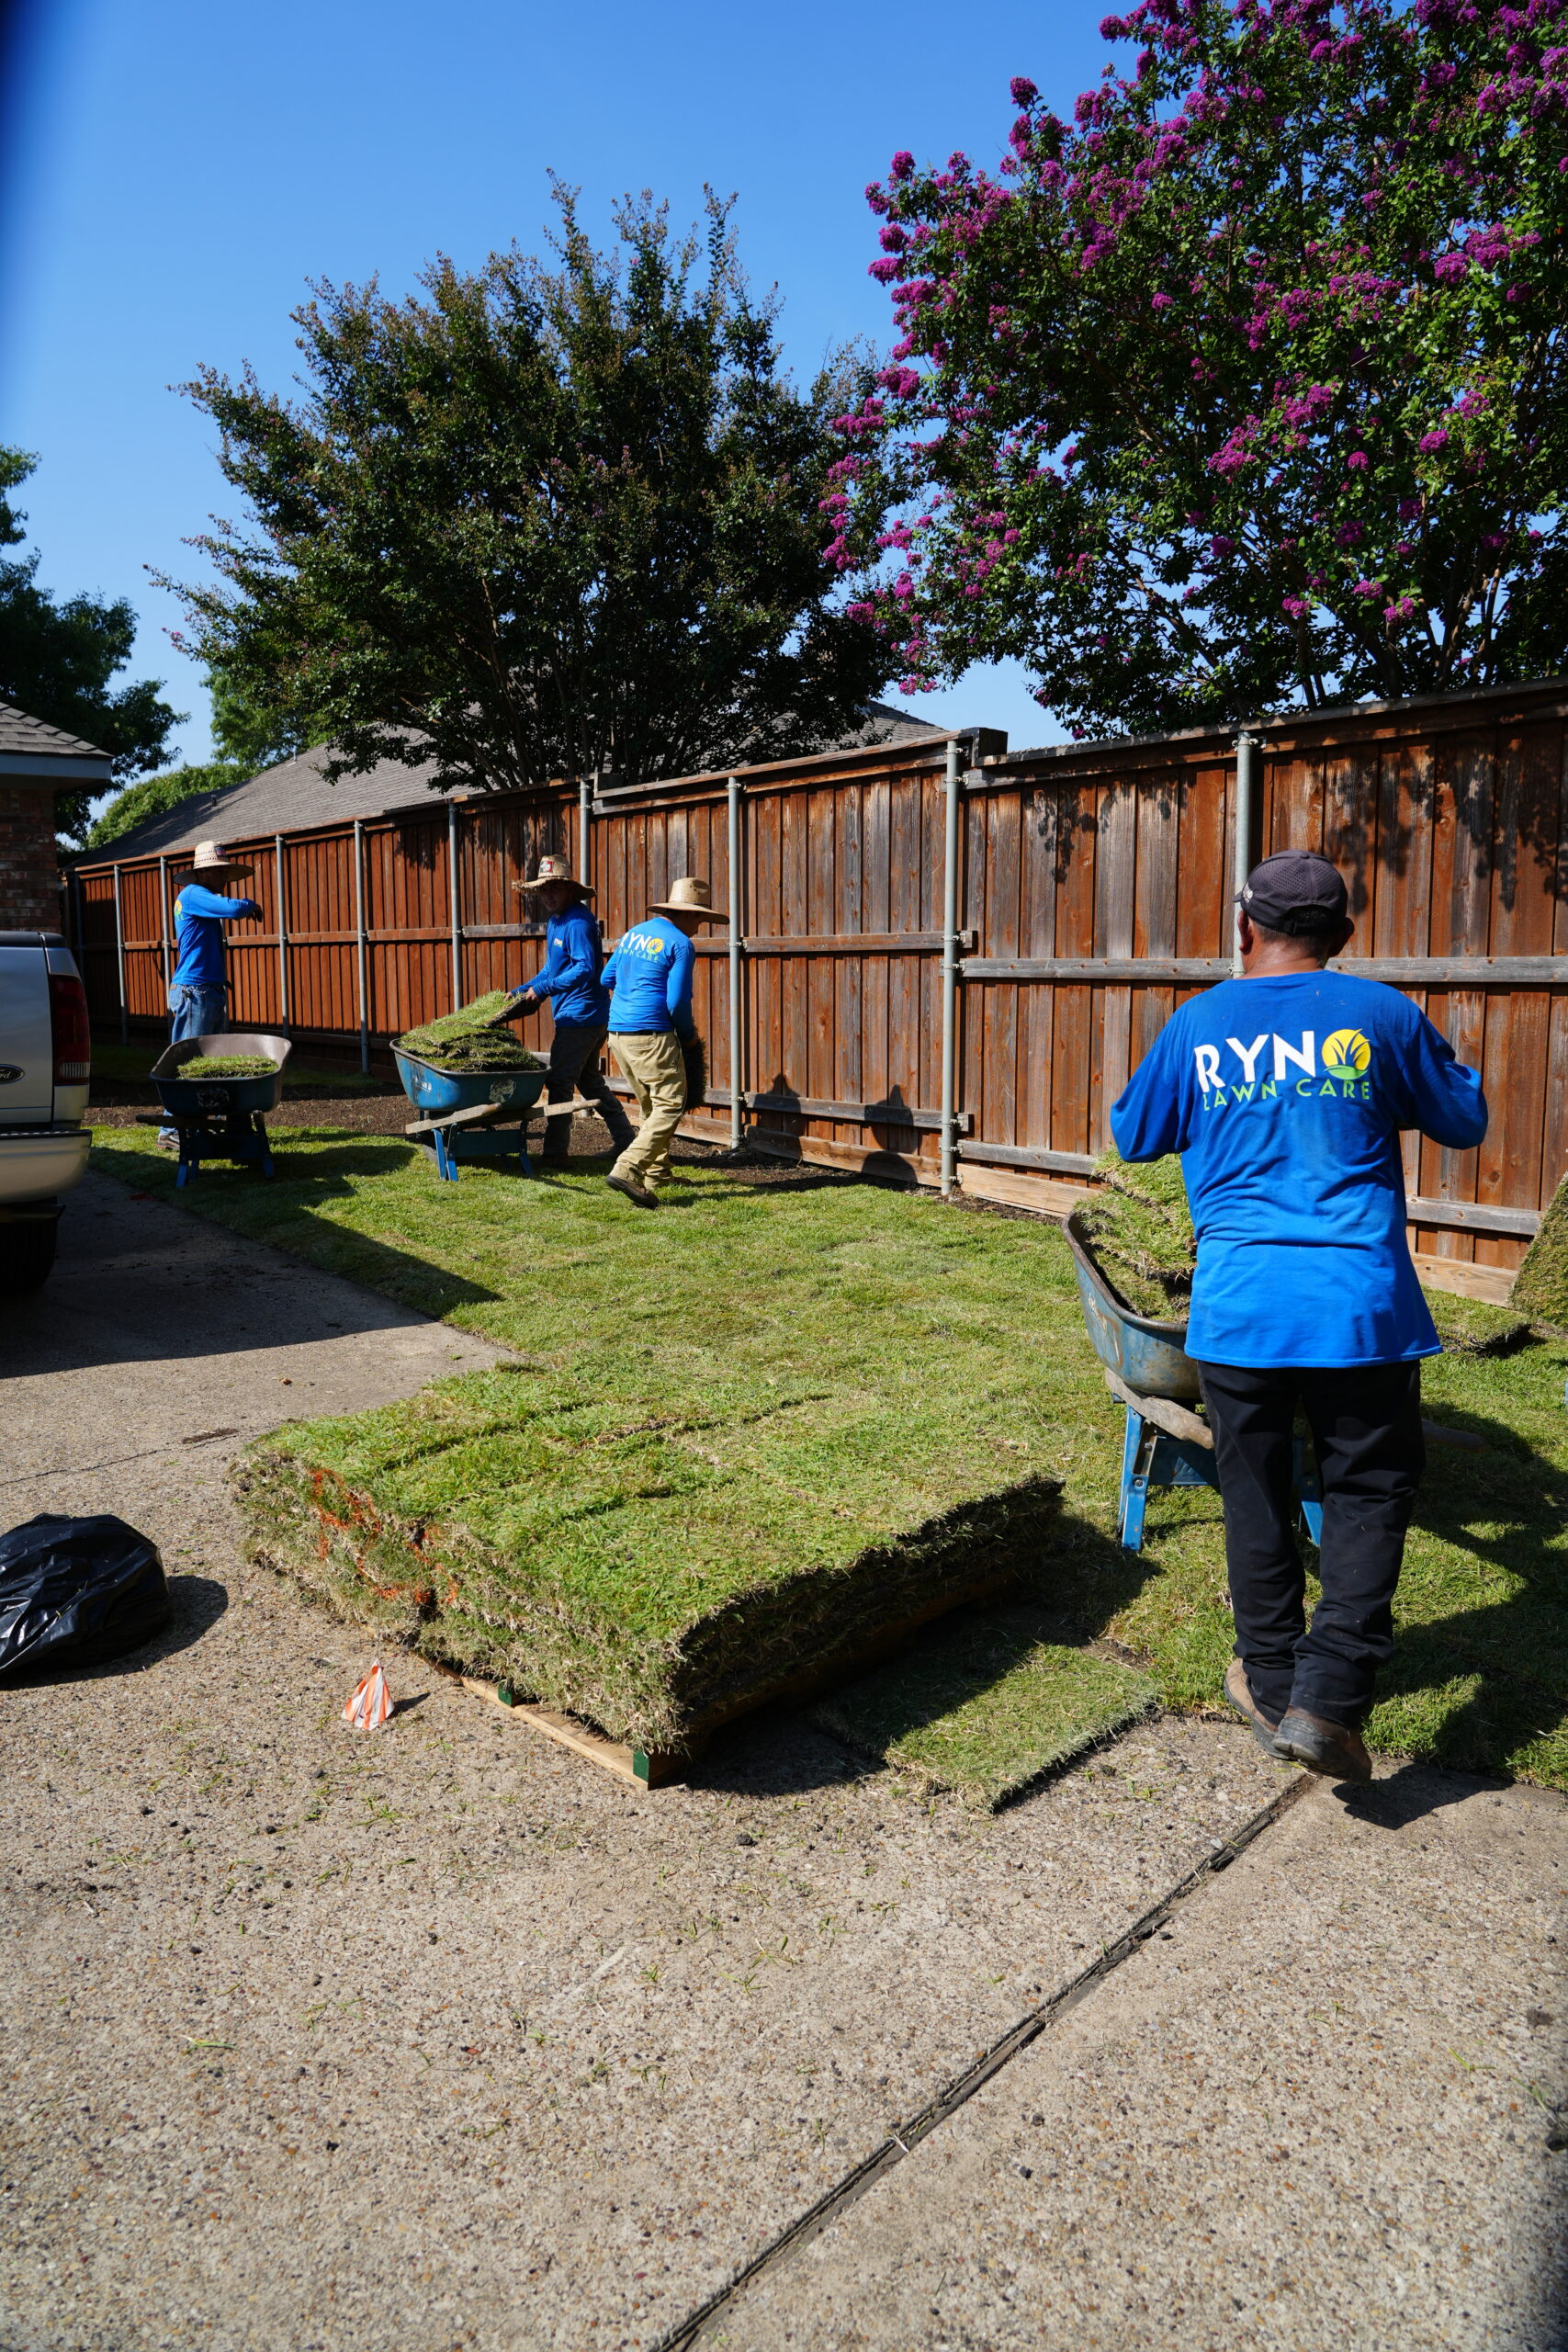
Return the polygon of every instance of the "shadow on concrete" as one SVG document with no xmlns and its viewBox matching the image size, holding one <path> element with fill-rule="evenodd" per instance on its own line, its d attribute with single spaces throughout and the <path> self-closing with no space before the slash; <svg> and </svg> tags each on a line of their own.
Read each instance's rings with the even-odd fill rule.
<svg viewBox="0 0 1568 2352">
<path fill-rule="evenodd" d="M 13 1690 L 118 1679 L 149 1672 L 201 1640 L 225 1613 L 229 1606 L 229 1589 L 216 1579 L 199 1575 L 181 1575 L 168 1577 L 174 1612 L 171 1622 L 149 1641 L 116 1658 L 91 1666 L 69 1666 L 7 1677 L 4 1688 Z"/>
<path fill-rule="evenodd" d="M 41 1289 L 28 1297 L 0 1301 L 0 1358 L 6 1379 L 17 1379 L 112 1364 L 150 1364 L 400 1329 L 498 1296 L 493 1290 L 378 1239 L 310 1219 L 310 1211 L 328 1193 L 312 1182 L 289 1185 L 287 1204 L 274 1185 L 265 1202 L 236 1184 L 198 1196 L 130 1192 L 116 1181 L 94 1177 L 66 1203 L 56 1270 Z M 288 1224 L 287 1262 L 275 1265 L 235 1246 L 235 1234 L 265 1250 L 276 1247 L 266 1227 Z"/>
</svg>

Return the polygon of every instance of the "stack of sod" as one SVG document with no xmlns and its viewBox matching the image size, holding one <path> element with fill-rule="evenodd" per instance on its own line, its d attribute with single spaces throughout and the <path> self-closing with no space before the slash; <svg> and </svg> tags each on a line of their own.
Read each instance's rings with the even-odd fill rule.
<svg viewBox="0 0 1568 2352">
<path fill-rule="evenodd" d="M 268 1056 L 231 1055 L 226 1056 L 193 1057 L 183 1065 L 177 1073 L 180 1077 L 206 1080 L 212 1079 L 244 1079 L 271 1076 L 278 1065 Z"/>
<path fill-rule="evenodd" d="M 453 1012 L 406 1033 L 396 1041 L 400 1050 L 446 1073 L 527 1071 L 540 1068 L 540 1062 L 511 1027 L 488 1027 L 508 1000 L 508 990 L 496 989 Z"/>
<path fill-rule="evenodd" d="M 1558 1330 L 1568 1329 L 1568 1178 L 1565 1174 L 1547 1209 L 1515 1280 L 1510 1303 L 1519 1312 Z"/>
<path fill-rule="evenodd" d="M 1095 1164 L 1105 1188 L 1079 1211 L 1080 1222 L 1107 1276 L 1135 1313 L 1150 1318 L 1185 1319 L 1195 1266 L 1196 1244 L 1179 1158 L 1173 1155 L 1146 1163 L 1126 1164 L 1112 1147 Z"/>
<path fill-rule="evenodd" d="M 256 1444 L 236 1467 L 235 1487 L 256 1558 L 296 1577 L 337 1609 L 649 1751 L 682 1752 L 708 1727 L 785 1688 L 799 1672 L 851 1664 L 876 1634 L 1039 1562 L 1056 1517 L 1058 1481 L 1012 1473 L 983 1408 L 967 1431 L 941 1396 L 889 1402 L 860 1387 L 738 1363 L 728 1378 L 713 1363 L 649 1365 L 646 1351 L 627 1346 L 570 1368 L 522 1363 L 440 1382 L 406 1403 L 341 1419 L 287 1426 Z"/>
</svg>

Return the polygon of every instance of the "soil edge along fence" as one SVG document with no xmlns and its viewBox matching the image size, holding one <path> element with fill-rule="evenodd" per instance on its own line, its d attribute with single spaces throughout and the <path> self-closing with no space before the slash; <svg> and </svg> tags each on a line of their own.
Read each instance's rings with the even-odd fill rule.
<svg viewBox="0 0 1568 2352">
<path fill-rule="evenodd" d="M 1174 1007 L 1232 969 L 1235 876 L 1258 856 L 1288 845 L 1323 849 L 1347 874 L 1357 930 L 1342 965 L 1410 993 L 1483 1078 L 1494 1116 L 1486 1143 L 1465 1154 L 1406 1139 L 1413 1246 L 1479 1283 L 1516 1266 L 1568 1159 L 1568 681 L 1292 716 L 1246 729 L 1009 753 L 1003 737 L 977 730 L 595 794 L 577 786 L 441 800 L 242 842 L 262 918 L 231 926 L 231 1021 L 369 1060 L 395 1035 L 535 968 L 540 935 L 510 889 L 547 850 L 565 853 L 592 883 L 610 941 L 681 873 L 705 875 L 734 915 L 733 936 L 699 935 L 696 1014 L 710 1048 L 709 1105 L 690 1127 L 858 1171 L 939 1184 L 1058 1213 L 1077 1195 L 1107 1138 L 1108 1107 Z M 151 1040 L 164 1022 L 173 899 L 191 865 L 189 853 L 77 860 L 67 894 L 70 924 L 99 1026 Z"/>
</svg>

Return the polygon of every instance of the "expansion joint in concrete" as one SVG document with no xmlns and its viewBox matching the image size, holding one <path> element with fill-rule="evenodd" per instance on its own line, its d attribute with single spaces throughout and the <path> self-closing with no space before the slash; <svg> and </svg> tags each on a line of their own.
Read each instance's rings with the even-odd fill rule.
<svg viewBox="0 0 1568 2352">
<path fill-rule="evenodd" d="M 1160 1897 L 1089 1965 L 1006 2031 L 908 2122 L 891 2129 L 886 2141 L 763 2248 L 734 2278 L 661 2339 L 655 2352 L 693 2352 L 748 2290 L 829 2227 L 1023 2051 L 1099 1990 L 1182 1906 L 1283 1816 L 1314 1782 L 1303 1772 L 1238 1830 Z"/>
</svg>

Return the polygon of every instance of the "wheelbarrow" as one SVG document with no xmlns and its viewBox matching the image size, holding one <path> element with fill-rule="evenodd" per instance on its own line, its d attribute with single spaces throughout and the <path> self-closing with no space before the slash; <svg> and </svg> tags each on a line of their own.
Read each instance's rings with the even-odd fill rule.
<svg viewBox="0 0 1568 2352">
<path fill-rule="evenodd" d="M 1198 1365 L 1185 1351 L 1186 1322 L 1143 1317 L 1122 1296 L 1100 1262 L 1077 1210 L 1067 1220 L 1066 1232 L 1087 1326 L 1110 1388 L 1125 1408 L 1126 1419 L 1118 1512 L 1119 1535 L 1124 1549 L 1142 1550 L 1147 1498 L 1150 1487 L 1202 1487 L 1218 1489 L 1213 1434 L 1206 1420 L 1192 1408 L 1201 1399 Z M 1309 1436 L 1298 1430 L 1294 1445 L 1294 1487 L 1305 1532 L 1314 1544 L 1322 1544 L 1321 1487 Z"/>
<path fill-rule="evenodd" d="M 180 1139 L 175 1187 L 184 1187 L 195 1177 L 204 1160 L 226 1159 L 235 1164 L 258 1166 L 265 1179 L 275 1172 L 264 1117 L 281 1099 L 284 1069 L 292 1041 L 269 1034 L 228 1032 L 181 1040 L 169 1046 L 151 1070 L 165 1113 Z M 250 1077 L 204 1077 L 199 1067 L 202 1059 L 231 1056 L 265 1057 L 275 1064 L 271 1074 Z"/>
<path fill-rule="evenodd" d="M 398 1046 L 393 1048 L 398 1073 L 411 1105 L 422 1115 L 405 1127 L 406 1136 L 434 1148 L 438 1177 L 457 1182 L 463 1161 L 502 1159 L 515 1152 L 525 1177 L 534 1173 L 526 1147 L 526 1119 L 544 1090 L 547 1071 L 543 1068 L 513 1071 L 444 1072 Z"/>
</svg>

